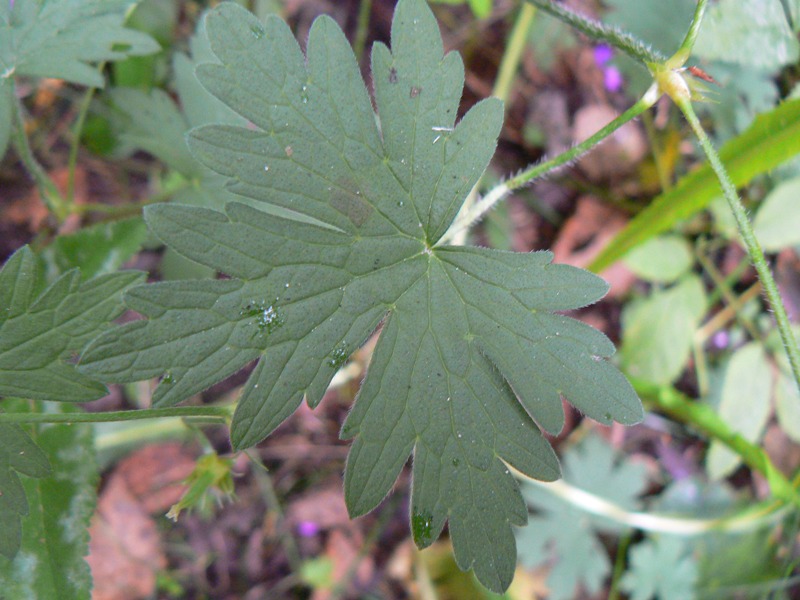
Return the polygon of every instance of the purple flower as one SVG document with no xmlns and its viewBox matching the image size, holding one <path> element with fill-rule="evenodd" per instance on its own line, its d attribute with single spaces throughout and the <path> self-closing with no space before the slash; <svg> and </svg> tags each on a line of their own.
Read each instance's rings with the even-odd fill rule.
<svg viewBox="0 0 800 600">
<path fill-rule="evenodd" d="M 613 57 L 613 49 L 608 45 L 604 44 L 600 44 L 594 48 L 594 57 L 595 61 L 598 66 L 603 66 L 610 61 Z"/>
<path fill-rule="evenodd" d="M 312 537 L 319 532 L 319 527 L 316 522 L 310 521 L 301 521 L 297 527 L 298 534 L 303 537 Z"/>
<path fill-rule="evenodd" d="M 617 92 L 622 88 L 623 82 L 623 78 L 621 73 L 614 65 L 603 68 L 604 80 L 604 87 L 610 92 Z"/>
</svg>

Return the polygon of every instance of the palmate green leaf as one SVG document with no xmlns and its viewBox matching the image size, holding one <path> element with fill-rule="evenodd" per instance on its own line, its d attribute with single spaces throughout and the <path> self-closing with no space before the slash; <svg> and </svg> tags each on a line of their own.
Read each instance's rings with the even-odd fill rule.
<svg viewBox="0 0 800 600">
<path fill-rule="evenodd" d="M 102 87 L 104 83 L 102 75 L 91 63 L 114 60 L 129 56 L 150 54 L 159 50 L 159 46 L 149 35 L 123 27 L 127 12 L 137 3 L 133 0 L 18 0 L 14 3 L 0 2 L 0 157 L 4 154 L 10 128 L 13 99 L 13 76 L 53 77 L 92 87 Z"/>
<path fill-rule="evenodd" d="M 18 599 L 57 598 L 61 600 L 89 600 L 92 580 L 89 567 L 84 558 L 88 553 L 89 536 L 88 531 L 89 521 L 95 506 L 98 475 L 94 454 L 92 428 L 85 424 L 50 424 L 37 427 L 33 435 L 37 460 L 52 464 L 52 476 L 40 469 L 34 474 L 38 479 L 23 477 L 22 486 L 31 508 L 28 515 L 22 520 L 21 547 L 11 561 L 0 557 L 0 597 Z M 79 410 L 72 405 L 50 405 L 61 413 Z M 5 446 L 5 437 L 1 437 L 0 446 Z M 4 510 L 0 508 L 0 520 L 4 515 Z M 40 402 L 37 411 L 42 411 Z"/>
<path fill-rule="evenodd" d="M 142 280 L 143 274 L 136 272 L 122 272 L 101 276 L 82 283 L 78 270 L 67 272 L 45 289 L 36 257 L 28 247 L 23 247 L 10 258 L 0 272 L 0 396 L 13 396 L 33 399 L 78 402 L 96 399 L 106 393 L 106 387 L 101 383 L 77 371 L 70 361 L 76 358 L 87 342 L 98 334 L 102 327 L 122 312 L 121 294 L 126 288 Z"/>
<path fill-rule="evenodd" d="M 527 528 L 517 534 L 520 563 L 533 567 L 547 562 L 553 565 L 547 577 L 550 598 L 554 600 L 579 597 L 578 586 L 591 595 L 597 595 L 611 570 L 611 563 L 598 534 L 602 532 L 619 532 L 621 528 L 617 523 L 584 512 L 551 493 L 546 488 L 527 482 L 521 488 L 527 504 L 538 511 Z M 588 437 L 564 454 L 564 481 L 579 485 L 581 489 L 628 509 L 637 509 L 638 497 L 644 492 L 647 482 L 645 465 L 628 462 L 621 462 L 611 446 L 597 435 Z"/>
<path fill-rule="evenodd" d="M 19 425 L 3 423 L 0 426 L 0 493 L 0 553 L 8 559 L 12 559 L 19 549 L 21 538 L 21 518 L 29 513 L 25 492 L 17 473 L 33 477 L 45 477 L 51 473 L 49 462 L 45 454 Z"/>
<path fill-rule="evenodd" d="M 621 580 L 621 588 L 630 594 L 631 600 L 685 600 L 694 597 L 699 574 L 696 562 L 688 552 L 684 541 L 679 538 L 664 536 L 660 536 L 637 544 L 631 551 L 630 567 Z"/>
<path fill-rule="evenodd" d="M 197 207 L 156 204 L 145 211 L 148 224 L 161 239 L 186 257 L 228 274 L 231 279 L 162 283 L 136 288 L 126 295 L 128 305 L 149 319 L 125 325 L 95 341 L 82 357 L 83 371 L 114 382 L 163 377 L 152 399 L 157 406 L 176 404 L 258 359 L 238 404 L 231 431 L 234 448 L 246 448 L 264 439 L 306 399 L 316 407 L 336 370 L 380 325 L 381 333 L 363 386 L 341 434 L 354 439 L 345 474 L 346 501 L 353 517 L 370 511 L 386 496 L 412 451 L 414 456 L 411 524 L 416 543 L 423 548 L 435 540 L 447 520 L 460 568 L 473 568 L 483 584 L 496 592 L 508 587 L 517 557 L 510 524 L 524 525 L 527 511 L 504 461 L 532 477 L 549 480 L 559 477 L 558 461 L 536 424 L 554 433 L 563 427 L 562 394 L 586 414 L 605 423 L 639 421 L 643 409 L 628 383 L 605 359 L 615 348 L 599 331 L 549 311 L 580 307 L 604 295 L 606 283 L 582 270 L 553 264 L 550 253 L 516 254 L 485 249 L 436 246 L 491 157 L 502 120 L 501 102 L 481 101 L 455 126 L 464 68 L 457 54 L 444 55 L 436 22 L 424 0 L 400 0 L 392 26 L 392 51 L 378 43 L 371 54 L 377 118 L 352 52 L 335 21 L 323 16 L 312 25 L 305 57 L 288 27 L 276 17 L 263 23 L 234 4 L 222 4 L 207 17 L 208 38 L 220 64 L 201 65 L 197 74 L 205 86 L 251 123 L 250 127 L 208 126 L 191 133 L 194 156 L 231 179 L 231 190 L 256 202 L 292 211 L 296 218 L 280 218 L 242 204 L 228 204 L 225 214 Z"/>
</svg>

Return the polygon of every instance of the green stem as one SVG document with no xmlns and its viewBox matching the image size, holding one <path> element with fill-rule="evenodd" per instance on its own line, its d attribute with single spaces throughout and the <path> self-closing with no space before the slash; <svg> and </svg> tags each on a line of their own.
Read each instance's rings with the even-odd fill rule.
<svg viewBox="0 0 800 600">
<path fill-rule="evenodd" d="M 14 123 L 14 135 L 12 143 L 20 159 L 39 189 L 43 199 L 51 213 L 55 215 L 59 222 L 63 221 L 68 214 L 68 207 L 55 184 L 35 157 L 30 146 L 25 130 L 24 111 L 21 100 L 17 99 L 12 110 Z"/>
<path fill-rule="evenodd" d="M 632 539 L 632 532 L 626 531 L 621 536 L 618 544 L 612 577 L 607 597 L 607 600 L 618 600 L 620 595 L 619 586 L 621 578 L 625 570 L 627 551 Z"/>
<path fill-rule="evenodd" d="M 65 423 L 122 421 L 172 417 L 189 417 L 210 418 L 214 420 L 228 420 L 232 413 L 232 407 L 212 406 L 201 406 L 199 407 L 175 407 L 159 409 L 148 409 L 91 413 L 71 413 L 67 414 L 49 413 L 8 413 L 0 412 L 0 423 Z"/>
<path fill-rule="evenodd" d="M 68 175 L 66 191 L 66 202 L 70 213 L 75 203 L 74 192 L 75 174 L 81 135 L 96 88 L 91 87 L 86 90 L 78 109 L 78 115 L 74 126 L 68 161 Z M 99 66 L 101 72 L 105 62 Z"/>
<path fill-rule="evenodd" d="M 536 10 L 532 5 L 523 4 L 507 42 L 498 72 L 492 94 L 504 102 L 506 109 L 508 97 L 526 45 L 528 33 L 533 22 Z M 470 214 L 473 211 L 477 196 L 477 191 L 480 187 L 483 177 L 480 178 L 465 200 L 459 212 L 459 216 Z M 444 236 L 454 244 L 459 245 L 465 242 L 468 228 L 451 226 L 450 230 Z M 470 221 L 471 226 L 478 219 Z M 453 225 L 460 221 L 457 217 Z M 444 243 L 441 239 L 438 243 Z"/>
<path fill-rule="evenodd" d="M 728 202 L 737 224 L 738 230 L 759 277 L 774 315 L 783 345 L 787 353 L 798 389 L 800 389 L 800 350 L 794 337 L 788 317 L 776 284 L 735 187 L 695 113 L 689 99 L 684 97 L 678 97 L 674 100 L 688 121 L 720 182 L 725 197 Z"/>
<path fill-rule="evenodd" d="M 369 27 L 369 22 L 372 6 L 372 0 L 361 0 L 359 9 L 356 32 L 353 44 L 353 51 L 358 60 L 361 61 L 365 47 L 367 35 Z"/>
<path fill-rule="evenodd" d="M 709 405 L 693 401 L 671 387 L 657 385 L 629 377 L 636 391 L 654 407 L 687 424 L 708 436 L 718 440 L 738 455 L 744 463 L 765 477 L 774 496 L 786 502 L 800 507 L 800 496 L 793 485 L 777 468 L 763 449 L 747 440 L 733 430 L 729 426 Z"/>
<path fill-rule="evenodd" d="M 492 95 L 507 103 L 509 94 L 521 60 L 522 55 L 526 46 L 529 32 L 534 20 L 536 8 L 529 4 L 523 4 L 518 15 L 508 40 L 504 54 L 502 58 L 493 90 Z"/>
<path fill-rule="evenodd" d="M 627 33 L 608 26 L 600 22 L 574 12 L 551 0 L 525 0 L 579 30 L 595 41 L 603 41 L 624 52 L 636 60 L 645 64 L 662 64 L 668 59 L 654 50 L 642 41 Z"/>
<path fill-rule="evenodd" d="M 679 48 L 673 56 L 667 61 L 666 66 L 673 69 L 683 66 L 691 53 L 700 29 L 700 25 L 707 6 L 707 0 L 698 0 L 697 6 L 688 30 Z"/>
<path fill-rule="evenodd" d="M 622 126 L 644 112 L 655 103 L 658 97 L 656 85 L 651 87 L 644 96 L 626 111 L 593 135 L 565 152 L 550 160 L 533 165 L 507 181 L 495 187 L 476 203 L 459 215 L 445 234 L 438 240 L 437 245 L 443 245 L 456 237 L 459 233 L 467 230 L 512 191 L 528 184 L 538 177 L 573 161 L 612 134 Z"/>
</svg>

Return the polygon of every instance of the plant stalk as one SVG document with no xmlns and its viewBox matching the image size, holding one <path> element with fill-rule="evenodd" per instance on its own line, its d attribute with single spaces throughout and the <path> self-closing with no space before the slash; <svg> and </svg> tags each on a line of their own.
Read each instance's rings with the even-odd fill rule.
<svg viewBox="0 0 800 600">
<path fill-rule="evenodd" d="M 0 412 L 0 423 L 85 423 L 135 420 L 174 417 L 188 418 L 192 417 L 205 418 L 215 421 L 227 421 L 231 416 L 233 407 L 213 406 L 202 406 L 198 407 L 174 407 L 159 409 L 147 409 L 90 413 L 70 413 L 66 414 L 52 413 L 12 413 Z"/>
<path fill-rule="evenodd" d="M 635 389 L 650 405 L 691 426 L 708 436 L 718 440 L 724 444 L 739 456 L 746 465 L 765 476 L 774 497 L 800 508 L 800 496 L 794 486 L 777 468 L 763 449 L 747 440 L 733 430 L 709 405 L 693 401 L 671 387 L 665 387 L 629 377 Z"/>
<path fill-rule="evenodd" d="M 443 245 L 453 239 L 461 232 L 467 230 L 478 221 L 499 202 L 505 198 L 509 193 L 530 183 L 536 178 L 574 161 L 613 133 L 618 129 L 644 112 L 654 104 L 658 98 L 658 89 L 654 84 L 638 101 L 627 110 L 587 139 L 552 159 L 532 165 L 507 181 L 496 186 L 468 210 L 459 214 L 449 229 L 440 239 L 436 245 Z"/>
<path fill-rule="evenodd" d="M 735 187 L 723 165 L 716 150 L 711 143 L 696 114 L 688 97 L 675 97 L 674 100 L 688 121 L 721 185 L 724 195 L 730 206 L 743 242 L 757 272 L 774 315 L 783 345 L 787 353 L 796 384 L 800 390 L 800 353 L 781 296 L 740 198 Z"/>
</svg>

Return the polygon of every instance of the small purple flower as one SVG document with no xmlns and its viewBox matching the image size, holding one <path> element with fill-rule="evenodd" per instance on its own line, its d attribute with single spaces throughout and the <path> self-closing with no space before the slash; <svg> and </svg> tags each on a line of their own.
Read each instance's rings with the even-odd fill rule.
<svg viewBox="0 0 800 600">
<path fill-rule="evenodd" d="M 623 82 L 623 78 L 621 73 L 614 65 L 605 67 L 603 70 L 604 78 L 604 87 L 610 92 L 617 92 L 622 88 Z"/>
<path fill-rule="evenodd" d="M 607 63 L 613 58 L 613 49 L 608 45 L 604 44 L 600 44 L 594 48 L 594 59 L 597 65 L 602 67 Z"/>
<path fill-rule="evenodd" d="M 727 331 L 723 330 L 719 330 L 712 336 L 711 341 L 712 346 L 717 349 L 720 350 L 727 348 L 730 342 L 730 337 Z"/>
<path fill-rule="evenodd" d="M 312 537 L 316 535 L 319 531 L 319 527 L 316 522 L 310 521 L 301 521 L 297 527 L 298 534 L 303 537 Z"/>
</svg>

